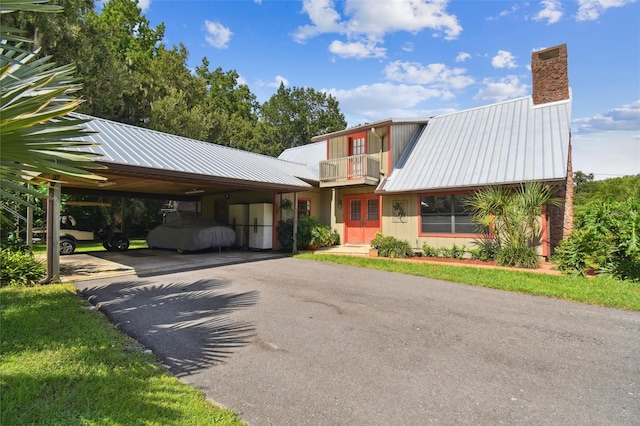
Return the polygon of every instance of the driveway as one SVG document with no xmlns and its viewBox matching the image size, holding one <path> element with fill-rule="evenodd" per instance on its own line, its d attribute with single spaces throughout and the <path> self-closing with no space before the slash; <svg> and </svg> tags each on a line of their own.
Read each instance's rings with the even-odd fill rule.
<svg viewBox="0 0 640 426">
<path fill-rule="evenodd" d="M 280 425 L 501 424 L 636 424 L 640 418 L 640 314 L 384 272 L 290 258 L 278 258 L 147 277 L 128 276 L 77 282 L 76 286 L 125 331 L 153 350 L 180 379 L 203 390 L 215 403 L 235 409 L 251 425 Z"/>
</svg>

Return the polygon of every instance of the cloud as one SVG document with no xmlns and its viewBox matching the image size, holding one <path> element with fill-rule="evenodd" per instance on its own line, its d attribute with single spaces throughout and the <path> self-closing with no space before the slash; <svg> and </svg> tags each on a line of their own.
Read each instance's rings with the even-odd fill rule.
<svg viewBox="0 0 640 426">
<path fill-rule="evenodd" d="M 375 43 L 369 43 L 367 44 L 360 42 L 345 43 L 336 39 L 329 46 L 329 51 L 334 54 L 343 58 L 355 58 L 359 59 L 370 58 L 383 58 L 386 54 L 386 48 L 377 47 Z"/>
<path fill-rule="evenodd" d="M 269 87 L 279 88 L 281 84 L 285 86 L 289 86 L 289 82 L 286 78 L 279 75 L 277 75 L 274 80 L 273 82 L 265 84 Z"/>
<path fill-rule="evenodd" d="M 435 88 L 457 89 L 461 89 L 474 83 L 474 79 L 465 75 L 467 69 L 461 68 L 448 68 L 446 65 L 437 63 L 424 66 L 424 65 L 414 62 L 408 62 L 394 61 L 386 66 L 384 70 L 385 76 L 390 80 L 404 83 L 426 85 L 431 85 Z"/>
<path fill-rule="evenodd" d="M 359 42 L 366 46 L 373 46 L 377 43 L 382 43 L 386 34 L 402 31 L 406 31 L 415 34 L 426 29 L 432 30 L 434 36 L 443 37 L 448 40 L 457 38 L 463 30 L 455 15 L 448 14 L 446 10 L 448 4 L 447 0 L 430 1 L 422 0 L 393 0 L 370 2 L 366 2 L 358 0 L 348 0 L 344 3 L 343 16 L 336 10 L 333 0 L 303 0 L 303 12 L 307 14 L 312 24 L 298 27 L 293 36 L 294 40 L 300 43 L 321 34 L 334 33 L 346 36 L 348 42 L 343 45 L 349 45 Z"/>
<path fill-rule="evenodd" d="M 544 0 L 539 3 L 543 7 L 541 11 L 533 17 L 533 21 L 539 21 L 546 20 L 548 25 L 553 24 L 559 22 L 563 14 L 562 6 L 560 0 Z"/>
<path fill-rule="evenodd" d="M 511 75 L 496 81 L 492 79 L 485 79 L 483 82 L 484 88 L 480 89 L 478 93 L 473 98 L 474 101 L 481 102 L 500 102 L 512 98 L 524 96 L 528 94 L 528 87 L 525 83 L 521 83 L 517 76 Z"/>
<path fill-rule="evenodd" d="M 221 23 L 205 20 L 205 29 L 207 34 L 205 37 L 206 42 L 213 47 L 220 49 L 224 49 L 228 47 L 228 44 L 230 40 L 232 33 L 229 28 L 225 27 Z"/>
<path fill-rule="evenodd" d="M 455 61 L 458 62 L 463 62 L 470 58 L 472 56 L 468 53 L 464 52 L 459 52 L 459 53 L 456 57 Z"/>
<path fill-rule="evenodd" d="M 519 5 L 515 4 L 510 9 L 504 10 L 494 17 L 489 17 L 485 19 L 492 21 L 493 20 L 497 20 L 501 18 L 517 12 L 519 8 Z"/>
<path fill-rule="evenodd" d="M 614 131 L 627 130 L 640 132 L 640 99 L 627 105 L 607 111 L 606 113 L 596 115 L 592 117 L 573 119 L 572 126 L 576 133 L 590 133 L 606 131 Z"/>
<path fill-rule="evenodd" d="M 137 7 L 141 9 L 142 12 L 144 12 L 148 10 L 150 6 L 151 2 L 151 0 L 138 0 L 137 5 Z"/>
<path fill-rule="evenodd" d="M 341 110 L 345 115 L 350 126 L 367 122 L 374 122 L 386 118 L 411 118 L 418 117 L 425 118 L 441 114 L 452 112 L 453 109 L 432 110 L 418 107 L 424 102 L 438 98 L 448 98 L 450 94 L 446 91 L 427 88 L 422 86 L 390 83 L 378 83 L 370 85 L 363 85 L 349 90 L 335 89 L 323 89 L 322 91 L 333 96 L 339 101 Z"/>
<path fill-rule="evenodd" d="M 637 0 L 578 0 L 579 9 L 576 15 L 576 21 L 589 21 L 596 20 L 608 9 L 614 7 L 622 7 L 633 3 Z"/>
<path fill-rule="evenodd" d="M 511 53 L 507 51 L 499 50 L 497 55 L 492 58 L 492 66 L 495 68 L 516 68 L 517 66 L 515 62 L 515 57 Z"/>
</svg>

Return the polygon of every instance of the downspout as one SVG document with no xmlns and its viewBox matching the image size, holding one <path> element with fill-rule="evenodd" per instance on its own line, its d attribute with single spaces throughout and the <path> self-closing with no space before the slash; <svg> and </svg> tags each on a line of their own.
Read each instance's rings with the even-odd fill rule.
<svg viewBox="0 0 640 426">
<path fill-rule="evenodd" d="M 54 282 L 60 282 L 60 261 L 59 257 L 60 233 L 60 194 L 61 196 L 60 184 L 57 180 L 59 176 L 54 176 L 53 181 L 49 183 L 48 191 L 46 215 L 46 240 L 47 274 L 44 279 L 40 281 L 40 284 L 48 284 Z"/>
</svg>

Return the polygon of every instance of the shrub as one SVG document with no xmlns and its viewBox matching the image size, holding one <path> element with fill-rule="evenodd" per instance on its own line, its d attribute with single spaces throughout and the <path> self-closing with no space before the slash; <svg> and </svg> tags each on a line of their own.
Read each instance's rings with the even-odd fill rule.
<svg viewBox="0 0 640 426">
<path fill-rule="evenodd" d="M 433 247 L 431 246 L 425 242 L 422 247 L 422 249 L 424 256 L 429 257 L 439 257 L 441 252 L 439 248 Z"/>
<path fill-rule="evenodd" d="M 508 246 L 499 249 L 496 255 L 496 263 L 501 266 L 508 266 L 522 268 L 535 269 L 539 267 L 540 263 L 539 257 L 535 249 L 531 247 L 516 247 Z"/>
<path fill-rule="evenodd" d="M 570 237 L 562 242 L 556 249 L 553 260 L 563 272 L 585 275 L 588 269 L 592 268 L 600 273 L 610 275 L 618 279 L 640 282 L 640 199 L 630 199 L 624 202 L 600 201 L 593 201 L 576 211 L 574 231 Z"/>
<path fill-rule="evenodd" d="M 413 256 L 414 252 L 409 242 L 405 240 L 398 240 L 391 236 L 385 236 L 381 233 L 377 233 L 371 242 L 371 246 L 377 249 L 380 257 L 401 258 L 409 258 Z"/>
<path fill-rule="evenodd" d="M 37 284 L 41 279 L 45 277 L 46 272 L 46 268 L 44 264 L 36 259 L 30 251 L 11 248 L 2 248 L 0 251 L 0 263 L 2 266 L 0 269 L 0 286 L 14 285 L 17 286 L 31 286 Z"/>
<path fill-rule="evenodd" d="M 339 244 L 340 240 L 339 234 L 328 226 L 320 223 L 315 217 L 303 215 L 298 218 L 298 223 L 296 241 L 298 250 L 307 249 L 311 244 L 320 247 L 327 247 Z M 293 245 L 293 219 L 286 219 L 288 220 L 278 222 L 278 238 L 282 250 L 291 252 Z"/>
</svg>

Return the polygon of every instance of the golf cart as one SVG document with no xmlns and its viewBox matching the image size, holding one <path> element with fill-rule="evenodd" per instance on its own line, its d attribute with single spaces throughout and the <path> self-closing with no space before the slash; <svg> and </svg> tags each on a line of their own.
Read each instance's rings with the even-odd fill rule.
<svg viewBox="0 0 640 426">
<path fill-rule="evenodd" d="M 68 213 L 63 213 L 60 218 L 60 255 L 66 255 L 74 253 L 77 243 L 82 242 L 89 242 L 102 241 L 103 247 L 109 251 L 124 251 L 128 249 L 130 242 L 120 229 L 115 228 L 111 217 L 107 209 L 111 205 L 107 203 L 85 201 L 68 201 L 66 206 L 89 207 L 99 207 L 99 213 L 108 225 L 102 227 L 96 232 L 87 228 L 76 228 L 77 223 L 75 218 Z"/>
<path fill-rule="evenodd" d="M 60 234 L 60 254 L 65 255 L 74 253 L 76 246 L 78 242 L 86 242 L 97 241 L 93 231 L 80 230 L 74 229 L 61 229 Z M 107 251 L 124 251 L 128 249 L 129 245 L 129 241 L 127 237 L 122 234 L 119 230 L 113 228 L 113 226 L 108 226 L 107 229 L 100 229 L 97 234 L 99 240 L 102 240 L 103 246 Z"/>
</svg>

